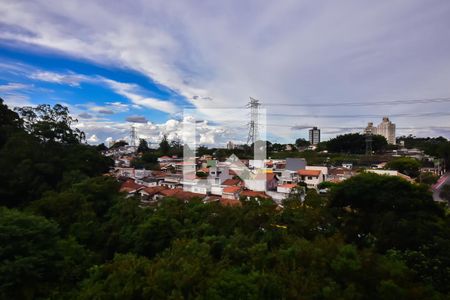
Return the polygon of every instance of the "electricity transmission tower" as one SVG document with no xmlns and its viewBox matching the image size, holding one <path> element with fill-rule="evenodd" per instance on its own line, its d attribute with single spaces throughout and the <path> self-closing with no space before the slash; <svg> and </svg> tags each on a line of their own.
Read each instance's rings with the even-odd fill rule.
<svg viewBox="0 0 450 300">
<path fill-rule="evenodd" d="M 248 106 L 245 107 L 250 108 L 251 118 L 249 125 L 249 130 L 248 134 L 247 143 L 248 145 L 253 144 L 258 140 L 259 137 L 258 126 L 259 105 L 260 106 L 259 100 L 253 99 L 255 98 L 250 97 L 250 102 L 246 105 Z"/>
<path fill-rule="evenodd" d="M 130 143 L 129 145 L 133 147 L 136 147 L 136 129 L 132 124 L 130 134 Z"/>
</svg>

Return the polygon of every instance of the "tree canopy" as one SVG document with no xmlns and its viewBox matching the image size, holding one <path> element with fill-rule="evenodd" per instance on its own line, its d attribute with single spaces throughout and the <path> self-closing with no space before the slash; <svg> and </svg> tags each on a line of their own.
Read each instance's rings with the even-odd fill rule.
<svg viewBox="0 0 450 300">
<path fill-rule="evenodd" d="M 385 167 L 386 169 L 390 169 L 399 171 L 399 172 L 414 178 L 418 176 L 421 165 L 420 162 L 413 158 L 405 157 L 401 157 L 388 162 Z"/>
<path fill-rule="evenodd" d="M 337 136 L 338 137 L 333 138 L 328 141 L 323 143 L 321 147 L 325 147 L 329 152 L 343 153 L 347 153 L 360 154 L 365 153 L 366 147 L 366 139 L 364 135 L 357 133 L 346 134 Z M 387 146 L 387 141 L 383 136 L 377 135 L 372 135 L 372 150 L 376 152 L 380 152 L 385 150 Z"/>
</svg>

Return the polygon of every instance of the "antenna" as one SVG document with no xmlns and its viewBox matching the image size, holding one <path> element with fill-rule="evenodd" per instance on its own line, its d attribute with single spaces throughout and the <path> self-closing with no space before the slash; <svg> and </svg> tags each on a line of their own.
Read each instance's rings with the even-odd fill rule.
<svg viewBox="0 0 450 300">
<path fill-rule="evenodd" d="M 255 98 L 250 97 L 250 102 L 246 105 L 248 106 L 245 107 L 250 108 L 251 114 L 251 119 L 249 125 L 249 131 L 247 141 L 247 145 L 254 144 L 256 140 L 257 141 L 259 137 L 258 126 L 258 114 L 259 114 L 258 110 L 260 105 L 259 100 L 253 99 Z"/>
</svg>

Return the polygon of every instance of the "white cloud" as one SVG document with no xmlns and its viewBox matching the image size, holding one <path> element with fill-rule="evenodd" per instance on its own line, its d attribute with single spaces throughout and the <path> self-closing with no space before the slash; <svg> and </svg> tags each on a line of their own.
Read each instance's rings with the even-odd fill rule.
<svg viewBox="0 0 450 300">
<path fill-rule="evenodd" d="M 6 25 L 0 34 L 0 38 L 41 46 L 65 54 L 103 64 L 127 68 L 143 73 L 156 82 L 179 92 L 201 109 L 208 107 L 233 106 L 243 108 L 249 96 L 260 98 L 263 103 L 332 102 L 355 101 L 368 102 L 378 99 L 390 100 L 450 96 L 450 56 L 450 41 L 448 37 L 450 2 L 438 0 L 431 5 L 418 0 L 391 2 L 368 2 L 354 1 L 318 3 L 307 1 L 264 2 L 256 1 L 224 1 L 212 4 L 184 1 L 175 3 L 159 0 L 135 3 L 118 3 L 105 8 L 103 1 L 90 1 L 81 5 L 73 1 L 50 2 L 9 0 L 0 2 L 2 22 Z M 379 122 L 362 117 L 342 119 L 304 117 L 300 119 L 290 118 L 275 118 L 270 122 L 287 125 L 311 124 L 320 126 L 362 127 L 367 121 Z M 170 113 L 176 112 L 175 104 L 144 96 L 135 86 L 115 84 L 116 92 L 129 99 L 133 104 Z M 354 114 L 372 113 L 385 114 L 423 110 L 442 111 L 447 109 L 448 103 L 431 105 L 351 107 Z M 289 108 L 272 104 L 269 111 L 282 113 L 291 110 L 304 114 L 316 114 L 328 112 L 339 114 L 347 112 L 350 107 L 317 108 L 309 107 Z M 449 118 L 420 118 L 412 120 L 401 118 L 394 120 L 400 128 L 412 123 L 416 126 L 450 125 Z M 299 133 L 279 126 L 275 134 L 289 136 Z M 213 120 L 222 120 L 223 114 L 215 114 Z M 76 86 L 81 82 L 74 79 L 68 82 Z"/>
<path fill-rule="evenodd" d="M 175 113 L 177 109 L 175 105 L 170 102 L 147 97 L 140 95 L 138 91 L 139 87 L 135 84 L 123 83 L 107 79 L 103 79 L 116 93 L 121 95 L 127 98 L 135 104 L 141 106 L 152 109 L 154 109 L 169 113 Z"/>
<path fill-rule="evenodd" d="M 33 73 L 29 76 L 31 79 L 61 84 L 66 84 L 70 86 L 79 86 L 81 82 L 85 81 L 89 81 L 88 77 L 83 75 L 72 73 L 65 74 L 46 71 L 38 71 Z"/>
<path fill-rule="evenodd" d="M 94 144 L 98 143 L 99 140 L 95 134 L 94 134 L 90 136 L 87 140 L 88 143 Z"/>
<path fill-rule="evenodd" d="M 30 85 L 28 85 L 20 83 L 8 83 L 4 85 L 0 85 L 0 92 L 9 92 L 13 91 L 26 89 L 30 87 Z"/>
</svg>

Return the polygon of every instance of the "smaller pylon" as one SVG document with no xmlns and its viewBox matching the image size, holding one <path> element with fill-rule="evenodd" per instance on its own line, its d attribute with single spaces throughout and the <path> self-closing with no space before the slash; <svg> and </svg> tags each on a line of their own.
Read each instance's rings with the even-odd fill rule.
<svg viewBox="0 0 450 300">
<path fill-rule="evenodd" d="M 136 147 L 136 129 L 132 124 L 130 134 L 130 141 L 129 145 L 133 147 Z"/>
<path fill-rule="evenodd" d="M 373 139 L 372 132 L 371 130 L 366 130 L 365 133 L 365 137 L 366 151 L 366 155 L 372 155 L 373 152 L 372 147 L 372 143 Z"/>
</svg>

